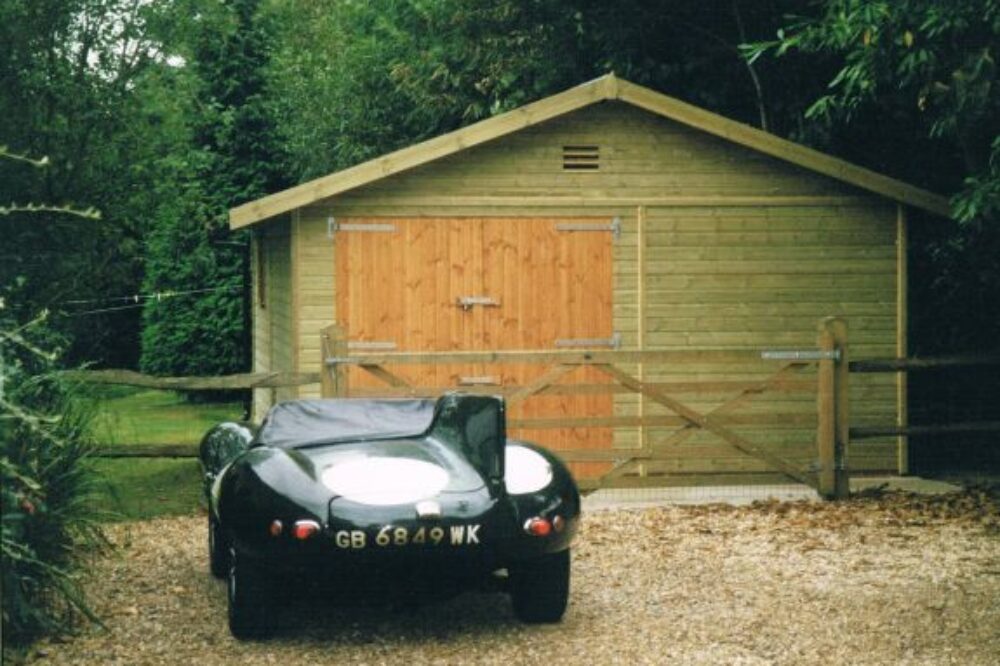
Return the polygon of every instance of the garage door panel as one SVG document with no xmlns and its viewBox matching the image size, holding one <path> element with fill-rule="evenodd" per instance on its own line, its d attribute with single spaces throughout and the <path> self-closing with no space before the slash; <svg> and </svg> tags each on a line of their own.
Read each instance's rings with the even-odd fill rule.
<svg viewBox="0 0 1000 666">
<path fill-rule="evenodd" d="M 486 220 L 483 234 L 485 291 L 499 296 L 502 307 L 486 311 L 484 341 L 488 349 L 555 349 L 559 340 L 612 338 L 611 281 L 611 233 L 559 231 L 552 219 L 517 219 L 513 220 Z M 563 418 L 609 415 L 613 412 L 613 397 L 608 395 L 533 397 L 511 408 L 510 418 Z M 607 428 L 562 428 L 558 429 L 514 429 L 510 436 L 533 440 L 555 450 L 609 448 L 613 433 Z M 547 371 L 545 367 L 525 365 L 504 366 L 502 377 L 504 386 L 519 386 L 530 382 Z M 593 370 L 581 368 L 561 379 L 561 383 L 607 383 L 607 377 Z M 574 473 L 580 476 L 592 476 L 606 471 L 606 463 L 586 463 L 572 465 Z"/>
<path fill-rule="evenodd" d="M 553 219 L 423 218 L 415 219 L 351 219 L 351 228 L 392 223 L 393 232 L 337 231 L 337 316 L 352 342 L 394 342 L 399 351 L 427 351 L 555 349 L 559 340 L 612 338 L 611 234 L 607 232 L 568 232 L 558 230 Z M 547 367 L 523 365 L 402 366 L 387 368 L 413 385 L 460 388 L 470 384 L 480 392 L 494 379 L 499 387 L 521 386 L 548 371 Z M 614 401 L 610 395 L 533 397 L 511 408 L 511 418 L 565 418 L 611 415 Z M 555 449 L 609 448 L 613 435 L 608 427 L 514 430 L 510 436 L 527 438 Z M 606 383 L 606 376 L 582 367 L 563 379 L 563 383 Z M 352 387 L 377 387 L 385 384 L 365 371 L 354 368 L 349 379 Z M 592 477 L 608 468 L 603 462 L 573 465 L 575 474 Z M 463 296 L 477 300 L 467 308 L 458 304 Z"/>
</svg>

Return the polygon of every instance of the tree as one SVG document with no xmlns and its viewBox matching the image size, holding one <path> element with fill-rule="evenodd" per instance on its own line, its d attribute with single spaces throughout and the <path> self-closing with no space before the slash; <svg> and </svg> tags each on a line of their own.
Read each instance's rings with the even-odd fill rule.
<svg viewBox="0 0 1000 666">
<path fill-rule="evenodd" d="M 631 0 L 612 4 L 595 0 L 507 0 L 485 3 L 469 0 L 342 2 L 335 0 L 273 0 L 265 7 L 277 28 L 276 50 L 268 71 L 274 106 L 293 181 L 316 177 L 519 106 L 612 71 L 620 75 L 738 119 L 779 129 L 793 124 L 800 108 L 792 97 L 777 92 L 809 90 L 810 74 L 805 71 L 776 85 L 765 68 L 749 66 L 737 48 L 742 41 L 764 38 L 778 28 L 782 8 L 795 2 L 754 3 L 743 0 Z"/>
<path fill-rule="evenodd" d="M 1000 3 L 996 0 L 898 0 L 824 0 L 813 17 L 801 18 L 778 32 L 778 39 L 750 46 L 751 60 L 770 50 L 781 56 L 796 52 L 812 55 L 833 56 L 842 62 L 823 95 L 813 101 L 805 113 L 807 119 L 829 126 L 841 125 L 853 132 L 866 125 L 878 128 L 884 138 L 872 146 L 885 157 L 865 159 L 883 161 L 885 169 L 938 190 L 955 193 L 953 203 L 956 218 L 964 222 L 995 218 L 1000 208 L 1000 88 L 997 84 L 997 46 L 1000 42 Z M 910 160 L 898 150 L 908 145 L 904 137 L 916 138 L 920 159 Z M 874 140 L 875 132 L 863 134 L 865 139 Z M 876 117 L 888 118 L 888 122 L 876 123 Z M 901 130 L 884 132 L 892 125 Z"/>
<path fill-rule="evenodd" d="M 273 141 L 274 129 L 266 102 L 263 69 L 268 59 L 268 26 L 257 17 L 257 0 L 230 0 L 214 14 L 203 14 L 200 23 L 192 27 L 190 67 L 196 79 L 196 99 L 189 118 L 189 142 L 184 151 L 161 162 L 171 176 L 166 181 L 174 191 L 158 190 L 155 223 L 149 237 L 144 291 L 163 295 L 148 301 L 144 310 L 141 367 L 156 374 L 204 375 L 229 373 L 248 369 L 249 361 L 246 291 L 249 259 L 247 234 L 228 235 L 228 208 L 281 188 L 284 183 L 280 175 L 281 161 Z"/>
<path fill-rule="evenodd" d="M 0 6 L 0 141 L 18 153 L 46 156 L 51 165 L 43 172 L 23 169 L 20 163 L 0 160 L 0 202 L 20 205 L 37 200 L 62 205 L 85 201 L 103 211 L 101 218 L 83 222 L 56 212 L 14 210 L 0 218 L 0 284 L 25 281 L 17 295 L 38 310 L 48 309 L 52 314 L 48 325 L 69 338 L 66 360 L 128 365 L 137 361 L 138 309 L 119 297 L 136 293 L 141 279 L 143 239 L 148 223 L 151 185 L 160 181 L 153 162 L 174 149 L 178 135 L 178 99 L 183 99 L 169 50 L 158 29 L 174 3 L 147 3 L 130 0 L 5 0 Z"/>
</svg>

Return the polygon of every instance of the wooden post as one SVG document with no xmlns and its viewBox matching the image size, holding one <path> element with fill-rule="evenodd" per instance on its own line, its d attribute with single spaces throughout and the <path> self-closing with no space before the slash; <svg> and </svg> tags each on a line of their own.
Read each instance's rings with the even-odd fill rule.
<svg viewBox="0 0 1000 666">
<path fill-rule="evenodd" d="M 908 247 L 906 210 L 900 203 L 897 207 L 897 267 L 896 276 L 897 308 L 896 312 L 897 326 L 896 358 L 908 358 L 907 332 L 908 324 Z M 897 372 L 896 377 L 897 424 L 905 428 L 908 424 L 908 374 L 904 372 Z M 909 442 L 907 436 L 902 435 L 897 438 L 897 466 L 899 475 L 909 474 Z"/>
<path fill-rule="evenodd" d="M 823 359 L 818 362 L 818 385 L 817 400 L 818 416 L 817 437 L 819 462 L 818 481 L 818 491 L 825 499 L 845 499 L 849 494 L 847 458 L 849 423 L 849 370 L 847 352 L 847 325 L 843 319 L 830 317 L 821 321 L 819 327 L 818 347 L 820 351 L 838 353 L 838 358 Z"/>
<path fill-rule="evenodd" d="M 321 330 L 320 334 L 321 338 L 321 396 L 325 398 L 346 397 L 348 393 L 348 370 L 341 362 L 328 367 L 326 359 L 346 357 L 349 353 L 346 335 L 340 326 L 333 324 Z"/>
</svg>

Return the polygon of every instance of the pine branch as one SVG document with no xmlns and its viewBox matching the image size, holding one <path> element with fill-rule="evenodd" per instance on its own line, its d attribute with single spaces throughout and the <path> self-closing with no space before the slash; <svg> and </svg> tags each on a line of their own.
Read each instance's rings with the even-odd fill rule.
<svg viewBox="0 0 1000 666">
<path fill-rule="evenodd" d="M 69 206 L 57 206 L 31 203 L 23 205 L 13 204 L 6 206 L 0 206 L 0 216 L 20 212 L 36 213 L 43 212 L 58 213 L 70 215 L 86 219 L 101 220 L 101 215 L 100 211 L 92 207 L 85 209 L 76 209 Z"/>
</svg>

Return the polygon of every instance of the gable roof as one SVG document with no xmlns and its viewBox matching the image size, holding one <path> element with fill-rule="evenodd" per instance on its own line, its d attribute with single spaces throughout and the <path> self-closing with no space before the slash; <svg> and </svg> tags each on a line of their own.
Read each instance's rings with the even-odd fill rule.
<svg viewBox="0 0 1000 666">
<path fill-rule="evenodd" d="M 949 201 L 944 197 L 732 120 L 609 74 L 530 104 L 371 160 L 235 207 L 230 212 L 230 228 L 238 229 L 447 156 L 602 101 L 617 100 L 865 190 L 946 217 L 950 216 Z"/>
</svg>

